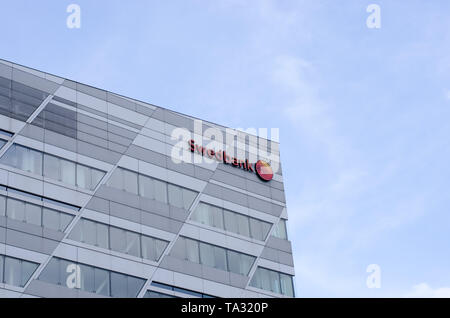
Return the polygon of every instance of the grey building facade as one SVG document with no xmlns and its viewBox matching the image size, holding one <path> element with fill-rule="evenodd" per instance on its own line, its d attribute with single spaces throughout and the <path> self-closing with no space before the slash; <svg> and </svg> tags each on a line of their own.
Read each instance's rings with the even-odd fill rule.
<svg viewBox="0 0 450 318">
<path fill-rule="evenodd" d="M 0 297 L 294 297 L 293 275 L 294 269 L 291 245 L 286 232 L 287 213 L 281 169 L 276 169 L 268 182 L 246 158 L 259 155 L 255 148 L 267 141 L 238 131 L 234 138 L 243 142 L 245 148 L 241 162 L 228 164 L 212 152 L 189 143 L 207 144 L 205 137 L 195 133 L 196 120 L 189 116 L 2 60 L 0 62 Z M 278 143 L 271 143 L 271 166 L 280 166 Z M 190 133 L 189 140 L 175 139 L 173 134 L 181 127 Z M 173 160 L 174 151 L 187 153 L 191 160 L 178 162 Z M 225 127 L 202 121 L 201 129 L 213 128 L 225 133 Z M 202 160 L 209 155 L 213 160 Z"/>
</svg>

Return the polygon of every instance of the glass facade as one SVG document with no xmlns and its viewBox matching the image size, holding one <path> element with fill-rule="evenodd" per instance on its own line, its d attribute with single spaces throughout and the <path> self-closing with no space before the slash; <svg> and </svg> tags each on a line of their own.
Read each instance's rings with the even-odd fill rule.
<svg viewBox="0 0 450 318">
<path fill-rule="evenodd" d="M 192 134 L 191 138 L 200 138 L 195 131 L 195 118 L 176 112 L 5 61 L 0 61 L 0 160 L 0 241 L 4 254 L 13 254 L 22 259 L 0 255 L 0 296 L 73 297 L 79 296 L 134 297 L 141 295 L 148 298 L 229 296 L 234 294 L 255 297 L 293 295 L 292 279 L 293 263 L 286 225 L 286 208 L 281 171 L 274 171 L 274 178 L 267 182 L 261 181 L 256 171 L 236 162 L 248 159 L 263 139 L 254 140 L 244 132 L 233 141 L 244 141 L 234 146 L 244 151 L 233 165 L 232 146 L 223 145 L 232 162 L 223 159 L 224 152 L 212 153 L 201 146 L 208 140 L 176 140 L 172 137 L 178 128 L 188 128 Z M 216 157 L 213 163 L 188 162 L 174 163 L 171 150 L 188 150 L 189 157 Z M 212 128 L 228 139 L 228 128 L 204 121 L 203 128 Z M 30 281 L 33 273 L 39 274 L 35 281 Z M 269 146 L 278 154 L 277 145 Z M 188 146 L 195 146 L 193 155 Z"/>
</svg>

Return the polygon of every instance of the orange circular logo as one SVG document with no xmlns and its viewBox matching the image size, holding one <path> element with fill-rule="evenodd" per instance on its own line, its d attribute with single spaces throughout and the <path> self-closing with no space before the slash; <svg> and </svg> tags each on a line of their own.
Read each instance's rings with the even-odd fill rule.
<svg viewBox="0 0 450 318">
<path fill-rule="evenodd" d="M 273 172 L 271 167 L 267 162 L 260 160 L 255 164 L 255 168 L 256 172 L 261 179 L 265 181 L 270 181 L 273 177 Z"/>
</svg>

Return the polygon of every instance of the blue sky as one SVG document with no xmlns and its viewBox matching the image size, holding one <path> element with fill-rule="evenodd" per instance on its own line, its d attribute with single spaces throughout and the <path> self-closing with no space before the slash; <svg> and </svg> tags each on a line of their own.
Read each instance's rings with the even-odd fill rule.
<svg viewBox="0 0 450 318">
<path fill-rule="evenodd" d="M 426 1 L 410 0 L 389 1 L 361 0 L 334 1 L 304 0 L 268 1 L 221 0 L 121 1 L 32 1 L 19 0 L 2 3 L 0 57 L 9 60 L 231 127 L 280 127 L 281 152 L 288 207 L 290 236 L 294 247 L 297 295 L 301 297 L 337 297 L 450 296 L 450 233 L 449 195 L 450 129 L 450 2 L 445 0 Z M 81 29 L 68 29 L 66 8 L 71 2 L 81 5 Z M 377 263 L 381 269 L 381 289 L 366 288 L 366 266 Z M 373 3 L 381 6 L 381 29 L 370 29 L 366 27 L 367 6 Z"/>
</svg>

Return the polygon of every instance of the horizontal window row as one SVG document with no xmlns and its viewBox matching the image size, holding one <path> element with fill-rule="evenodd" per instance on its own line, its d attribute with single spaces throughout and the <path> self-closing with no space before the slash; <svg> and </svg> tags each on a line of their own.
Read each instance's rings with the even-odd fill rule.
<svg viewBox="0 0 450 318">
<path fill-rule="evenodd" d="M 68 238 L 84 243 L 119 252 L 154 261 L 158 261 L 166 248 L 169 242 L 134 232 L 97 222 L 86 219 L 80 219 L 71 232 Z"/>
<path fill-rule="evenodd" d="M 80 207 L 59 201 L 51 199 L 38 195 L 16 189 L 2 185 L 0 185 L 0 190 L 7 191 L 8 193 L 12 193 L 31 198 L 37 200 L 50 203 L 54 205 L 72 210 L 76 211 L 80 211 Z"/>
<path fill-rule="evenodd" d="M 39 264 L 32 262 L 20 259 L 2 255 L 0 255 L 0 282 L 5 284 L 14 286 L 19 287 L 24 287 L 34 272 L 37 268 Z"/>
<path fill-rule="evenodd" d="M 0 77 L 0 114 L 2 114 L 19 120 L 26 121 L 29 117 L 39 106 L 45 99 L 48 95 L 48 93 L 38 90 L 15 81 Z"/>
<path fill-rule="evenodd" d="M 264 268 L 258 267 L 255 272 L 250 283 L 250 286 L 269 291 L 275 293 L 284 295 L 290 297 L 294 297 L 294 290 L 293 285 L 292 276 L 282 273 Z"/>
<path fill-rule="evenodd" d="M 272 224 L 261 220 L 237 213 L 202 202 L 200 202 L 191 216 L 191 220 L 210 226 L 218 228 L 258 240 L 265 241 L 266 238 L 271 228 Z"/>
<path fill-rule="evenodd" d="M 178 208 L 189 209 L 197 194 L 197 192 L 172 184 L 144 175 L 118 167 L 113 173 L 107 183 L 108 186 L 160 202 L 167 203 Z"/>
<path fill-rule="evenodd" d="M 94 190 L 97 185 L 106 173 L 106 172 L 80 164 L 26 147 L 14 143 L 7 151 L 0 160 L 0 162 L 9 166 L 25 171 L 46 177 L 89 190 Z"/>
<path fill-rule="evenodd" d="M 144 279 L 139 278 L 111 271 L 88 265 L 53 257 L 39 276 L 39 280 L 49 283 L 73 289 L 80 289 L 80 290 L 105 296 L 123 298 L 131 298 L 136 297 L 145 283 Z"/>
<path fill-rule="evenodd" d="M 54 104 L 49 102 L 46 106 L 33 121 L 32 124 L 37 126 L 66 136 L 72 138 L 77 138 L 77 112 Z"/>
<path fill-rule="evenodd" d="M 280 219 L 280 220 L 274 228 L 274 229 L 271 235 L 278 238 L 286 240 L 288 239 L 287 234 L 287 227 L 286 220 L 284 219 Z"/>
<path fill-rule="evenodd" d="M 179 237 L 172 249 L 170 255 L 177 258 L 226 271 L 247 276 L 256 258 L 253 256 L 220 247 L 188 238 L 183 237 Z"/>
<path fill-rule="evenodd" d="M 58 231 L 63 232 L 72 220 L 74 216 L 69 214 L 30 203 L 9 197 L 1 196 L 0 194 L 0 216 L 5 216 L 10 219 L 16 220 L 24 223 L 36 225 L 41 227 Z"/>
<path fill-rule="evenodd" d="M 200 298 L 216 298 L 213 296 L 198 292 L 182 288 L 161 283 L 157 282 L 152 282 L 151 285 L 160 288 L 189 295 L 194 296 Z M 178 298 L 175 296 L 169 295 L 158 292 L 152 291 L 153 290 L 148 290 L 145 295 L 144 297 L 147 298 Z"/>
</svg>

